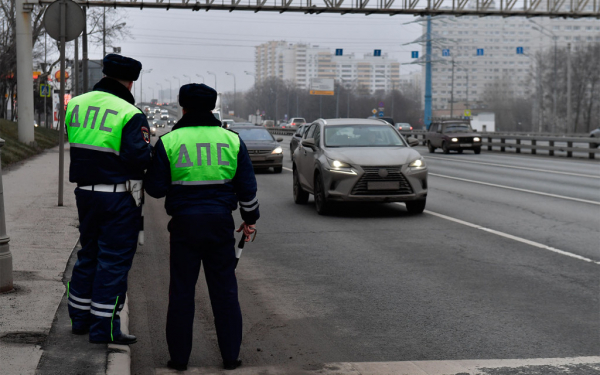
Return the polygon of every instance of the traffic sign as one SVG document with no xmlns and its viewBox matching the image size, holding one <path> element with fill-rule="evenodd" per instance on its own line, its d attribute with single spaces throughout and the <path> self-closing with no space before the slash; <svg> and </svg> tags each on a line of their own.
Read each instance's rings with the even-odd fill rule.
<svg viewBox="0 0 600 375">
<path fill-rule="evenodd" d="M 377 113 L 377 109 L 373 109 L 372 112 L 374 114 L 376 114 Z"/>
<path fill-rule="evenodd" d="M 516 54 L 522 54 L 520 55 L 524 54 L 524 48 L 522 47 L 516 47 Z"/>
<path fill-rule="evenodd" d="M 375 50 L 374 51 L 374 56 L 376 57 L 380 57 L 381 55 L 381 50 L 377 49 Z"/>
<path fill-rule="evenodd" d="M 382 111 L 381 110 L 378 114 L 379 117 L 383 117 L 384 116 L 384 112 Z"/>
<path fill-rule="evenodd" d="M 70 41 L 75 39 L 82 33 L 85 22 L 85 17 L 82 8 L 76 3 L 70 0 L 62 0 L 64 1 L 66 20 L 69 20 L 65 24 L 65 41 Z M 45 12 L 43 21 L 45 29 L 50 36 L 54 39 L 59 40 L 61 39 L 61 1 L 55 1 L 49 5 Z"/>
<path fill-rule="evenodd" d="M 471 110 L 467 109 L 465 109 L 464 112 L 464 117 L 471 117 Z"/>
<path fill-rule="evenodd" d="M 343 49 L 336 49 L 335 54 L 337 56 L 342 56 L 343 54 Z"/>
<path fill-rule="evenodd" d="M 419 52 L 417 51 L 412 51 L 411 54 L 411 58 L 418 58 L 419 56 Z"/>
<path fill-rule="evenodd" d="M 442 52 L 442 56 L 450 56 L 450 49 L 443 49 Z"/>
<path fill-rule="evenodd" d="M 311 78 L 310 83 L 310 94 L 313 95 L 330 95 L 330 96 L 334 95 L 334 80 L 327 78 Z"/>
<path fill-rule="evenodd" d="M 49 87 L 49 85 L 45 84 L 41 84 L 40 87 L 40 97 L 50 97 L 51 95 Z"/>
<path fill-rule="evenodd" d="M 384 107 L 384 102 L 382 101 L 379 102 L 379 107 Z"/>
<path fill-rule="evenodd" d="M 477 48 L 477 56 L 483 56 L 484 54 L 484 50 L 483 48 L 479 48 L 478 50 Z"/>
</svg>

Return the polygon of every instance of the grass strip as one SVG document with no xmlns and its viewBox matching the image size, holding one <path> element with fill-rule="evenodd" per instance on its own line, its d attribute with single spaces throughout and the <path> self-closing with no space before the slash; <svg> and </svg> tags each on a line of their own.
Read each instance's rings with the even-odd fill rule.
<svg viewBox="0 0 600 375">
<path fill-rule="evenodd" d="M 2 168 L 13 163 L 18 162 L 40 153 L 46 149 L 57 146 L 59 141 L 59 132 L 56 130 L 37 127 L 34 131 L 34 138 L 37 144 L 36 146 L 27 145 L 18 141 L 18 128 L 17 123 L 10 121 L 0 119 L 0 138 L 5 139 L 5 144 L 1 149 L 2 154 L 1 159 Z"/>
</svg>

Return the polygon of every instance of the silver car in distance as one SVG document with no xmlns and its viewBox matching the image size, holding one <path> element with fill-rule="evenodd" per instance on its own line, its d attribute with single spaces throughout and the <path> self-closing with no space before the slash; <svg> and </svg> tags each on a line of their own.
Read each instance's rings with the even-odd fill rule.
<svg viewBox="0 0 600 375">
<path fill-rule="evenodd" d="M 392 125 L 384 121 L 373 119 L 320 119 L 315 121 L 303 135 L 302 139 L 293 156 L 293 193 L 295 204 L 306 204 L 310 193 L 314 195 L 316 211 L 320 214 L 327 214 L 331 209 L 331 203 L 336 201 L 349 202 L 405 202 L 407 210 L 413 214 L 422 213 L 426 205 L 427 189 L 427 168 L 424 160 L 418 152 L 410 147 L 417 145 L 418 141 L 412 137 L 408 143 Z"/>
</svg>

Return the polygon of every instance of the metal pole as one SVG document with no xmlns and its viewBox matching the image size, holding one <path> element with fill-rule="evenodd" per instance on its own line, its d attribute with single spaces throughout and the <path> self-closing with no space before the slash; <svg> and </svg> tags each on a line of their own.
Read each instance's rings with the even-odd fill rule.
<svg viewBox="0 0 600 375">
<path fill-rule="evenodd" d="M 350 105 L 350 90 L 348 90 L 347 93 L 347 118 L 351 118 L 349 117 Z"/>
<path fill-rule="evenodd" d="M 74 81 L 75 86 L 74 93 L 76 97 L 80 94 L 79 89 L 79 37 L 76 37 L 74 41 L 74 66 L 75 64 Z"/>
<path fill-rule="evenodd" d="M 103 11 L 103 53 L 102 57 L 104 58 L 106 55 L 106 14 L 106 9 L 104 6 Z"/>
<path fill-rule="evenodd" d="M 63 206 L 63 194 L 64 172 L 64 136 L 65 114 L 65 110 L 64 106 L 66 66 L 65 61 L 66 13 L 66 0 L 61 0 L 60 23 L 60 86 L 59 109 L 59 124 L 58 128 L 59 132 L 59 165 L 58 206 Z"/>
<path fill-rule="evenodd" d="M 13 290 L 13 277 L 12 272 L 13 268 L 12 263 L 12 255 L 9 248 L 9 242 L 10 240 L 6 232 L 5 215 L 3 193 L 3 189 L 1 167 L 0 170 L 0 293 L 7 292 Z M 3 139 L 0 139 L 0 150 L 5 143 Z"/>
<path fill-rule="evenodd" d="M 318 96 L 320 97 L 320 116 L 318 117 L 322 118 L 322 95 Z"/>
<path fill-rule="evenodd" d="M 452 62 L 452 66 L 451 85 L 451 101 L 450 99 L 451 111 L 450 116 L 452 119 L 453 115 L 453 107 L 454 101 L 453 97 L 454 93 L 454 80 L 455 62 L 453 57 Z"/>
<path fill-rule="evenodd" d="M 557 121 L 557 38 L 558 37 L 554 36 L 554 69 L 553 92 L 553 114 L 552 129 L 552 133 L 555 133 L 556 129 Z"/>
<path fill-rule="evenodd" d="M 32 50 L 32 38 L 31 11 L 24 9 L 25 0 L 16 0 L 16 19 L 15 32 L 16 36 L 17 68 L 18 115 L 18 138 L 20 142 L 27 144 L 33 144 L 35 141 L 33 122 L 34 123 L 33 79 L 31 69 L 33 65 Z"/>
<path fill-rule="evenodd" d="M 84 28 L 82 34 L 82 68 L 83 82 L 82 93 L 87 93 L 89 89 L 89 84 L 88 79 L 89 81 L 88 64 L 88 51 L 87 28 L 87 9 L 84 5 L 82 8 L 83 9 L 85 22 L 84 23 Z"/>
<path fill-rule="evenodd" d="M 432 113 L 432 77 L 431 56 L 432 52 L 431 33 L 432 26 L 431 23 L 431 16 L 427 16 L 426 53 L 426 66 L 425 89 L 425 93 L 424 120 L 426 127 L 428 130 L 431 123 Z"/>
<path fill-rule="evenodd" d="M 340 93 L 339 92 L 339 88 L 338 91 L 336 94 L 336 118 L 339 118 L 339 97 Z"/>
<path fill-rule="evenodd" d="M 45 37 L 44 46 L 45 51 L 44 52 L 44 75 L 45 73 L 44 79 L 45 83 L 48 87 L 48 91 L 51 92 L 51 91 L 48 84 L 48 76 L 50 72 L 45 70 L 49 69 L 48 68 L 47 59 L 47 33 L 44 34 Z M 45 95 L 44 98 L 44 127 L 49 128 L 48 124 L 47 109 L 47 95 Z"/>
<path fill-rule="evenodd" d="M 169 95 L 169 101 L 171 105 L 172 101 L 172 86 L 171 81 L 165 78 L 165 81 L 168 81 L 169 85 L 169 90 L 170 88 Z"/>
<path fill-rule="evenodd" d="M 570 125 L 571 119 L 571 53 L 570 55 L 571 49 L 571 43 L 568 43 L 567 46 L 567 116 L 566 127 L 567 125 L 566 132 L 570 131 L 571 123 Z"/>
</svg>

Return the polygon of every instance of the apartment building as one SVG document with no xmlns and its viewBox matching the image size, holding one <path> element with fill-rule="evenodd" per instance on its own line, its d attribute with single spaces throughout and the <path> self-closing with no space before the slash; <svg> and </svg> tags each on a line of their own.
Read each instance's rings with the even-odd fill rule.
<svg viewBox="0 0 600 375">
<path fill-rule="evenodd" d="M 272 41 L 257 46 L 255 56 L 255 71 L 257 83 L 269 77 L 277 77 L 285 81 L 291 82 L 304 89 L 310 88 L 310 78 L 329 78 L 334 79 L 348 87 L 364 87 L 373 92 L 379 90 L 389 91 L 394 88 L 399 88 L 400 82 L 400 63 L 384 54 L 376 57 L 374 53 L 365 55 L 360 58 L 353 53 L 342 55 L 336 55 L 331 49 L 313 45 L 298 43 L 288 43 L 284 41 Z"/>
<path fill-rule="evenodd" d="M 600 42 L 600 25 L 597 20 L 587 19 L 574 19 L 526 18 L 522 17 L 504 18 L 497 16 L 487 17 L 465 16 L 456 18 L 444 17 L 432 21 L 432 37 L 435 46 L 432 55 L 432 60 L 436 61 L 432 66 L 432 105 L 434 110 L 449 109 L 452 92 L 452 75 L 454 66 L 454 102 L 467 102 L 474 106 L 483 99 L 484 92 L 488 89 L 501 90 L 504 94 L 518 97 L 527 97 L 535 91 L 535 54 L 541 50 L 553 50 L 555 41 L 559 49 L 570 43 L 575 48 L 581 48 L 590 43 Z M 517 54 L 517 47 L 523 47 L 523 54 Z M 424 33 L 426 32 L 426 22 L 422 22 Z M 420 55 L 425 55 L 425 45 Z M 424 65 L 421 76 L 425 77 Z"/>
</svg>

